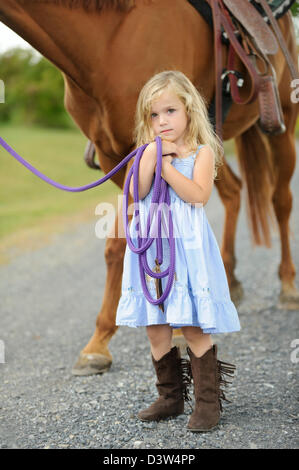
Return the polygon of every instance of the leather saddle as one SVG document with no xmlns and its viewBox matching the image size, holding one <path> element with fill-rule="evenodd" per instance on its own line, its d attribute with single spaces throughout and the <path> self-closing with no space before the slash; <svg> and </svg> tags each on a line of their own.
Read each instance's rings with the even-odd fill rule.
<svg viewBox="0 0 299 470">
<path fill-rule="evenodd" d="M 276 20 L 284 15 L 296 0 L 187 0 L 203 17 L 214 31 L 214 45 L 216 90 L 208 110 L 210 119 L 218 136 L 222 139 L 222 127 L 233 101 L 239 104 L 246 104 L 258 99 L 260 116 L 258 123 L 263 132 L 270 135 L 275 135 L 285 132 L 285 127 L 278 90 L 275 71 L 269 59 L 270 55 L 275 55 L 280 47 L 284 55 L 291 74 L 292 79 L 299 79 L 298 68 L 293 62 Z M 245 77 L 235 68 L 234 64 L 236 55 L 240 58 L 249 74 L 251 85 L 249 96 L 243 102 L 240 98 L 238 88 L 243 87 Z M 85 161 L 89 167 L 100 169 L 99 165 L 94 161 L 95 155 L 95 148 L 92 142 L 88 141 L 85 152 Z M 222 68 L 222 43 L 228 47 L 228 59 L 226 68 Z M 260 71 L 257 62 L 258 58 L 264 67 L 264 71 Z M 269 28 L 271 24 L 273 31 Z"/>
<path fill-rule="evenodd" d="M 258 123 L 263 133 L 275 135 L 285 132 L 285 127 L 278 90 L 275 71 L 268 57 L 276 54 L 280 45 L 293 80 L 299 78 L 298 67 L 294 64 L 268 1 L 264 0 L 256 0 L 252 1 L 246 0 L 205 0 L 212 10 L 212 25 L 214 32 L 215 66 L 216 84 L 216 106 L 214 103 L 214 126 L 219 137 L 222 138 L 222 127 L 225 117 L 223 113 L 222 99 L 225 93 L 229 95 L 227 102 L 231 104 L 233 99 L 237 104 L 245 104 L 250 103 L 258 99 L 260 117 Z M 238 87 L 243 87 L 244 79 L 238 71 L 234 70 L 234 59 L 236 55 L 241 59 L 251 79 L 251 87 L 249 96 L 242 102 L 238 92 Z M 228 63 L 226 69 L 222 69 L 222 42 L 228 45 Z M 278 8 L 284 2 L 285 11 L 295 2 L 291 0 L 273 0 Z M 263 71 L 258 67 L 257 58 L 263 65 Z M 224 90 L 222 89 L 228 76 L 229 82 Z M 261 7 L 265 13 L 261 16 Z M 272 27 L 273 32 L 268 25 L 268 21 Z M 256 8 L 258 3 L 260 8 Z"/>
</svg>

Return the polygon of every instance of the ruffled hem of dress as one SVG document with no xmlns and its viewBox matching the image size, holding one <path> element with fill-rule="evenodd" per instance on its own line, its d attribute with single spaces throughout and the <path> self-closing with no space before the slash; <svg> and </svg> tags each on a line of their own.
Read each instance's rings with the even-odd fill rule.
<svg viewBox="0 0 299 470">
<path fill-rule="evenodd" d="M 220 300 L 220 301 L 214 299 L 209 295 L 205 295 L 194 293 L 190 296 L 186 288 L 177 288 L 172 290 L 169 296 L 164 303 L 164 313 L 156 306 L 147 301 L 143 293 L 136 293 L 129 290 L 122 292 L 117 311 L 116 318 L 116 325 L 134 327 L 134 328 L 156 324 L 168 324 L 174 328 L 179 328 L 185 326 L 198 326 L 206 333 L 213 334 L 235 332 L 241 330 L 237 311 L 235 306 L 231 299 Z M 155 297 L 153 290 L 151 293 L 154 299 Z"/>
</svg>

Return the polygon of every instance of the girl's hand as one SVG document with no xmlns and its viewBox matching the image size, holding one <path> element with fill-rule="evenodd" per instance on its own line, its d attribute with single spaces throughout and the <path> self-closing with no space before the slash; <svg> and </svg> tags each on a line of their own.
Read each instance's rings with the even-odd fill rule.
<svg viewBox="0 0 299 470">
<path fill-rule="evenodd" d="M 167 155 L 163 156 L 162 154 L 162 171 L 163 173 L 163 169 L 166 163 L 167 165 L 168 161 L 171 165 L 171 163 L 173 159 L 174 158 L 170 155 Z M 156 159 L 154 167 L 154 171 L 156 171 L 157 161 Z"/>
<path fill-rule="evenodd" d="M 163 157 L 162 161 L 162 165 L 166 162 L 167 162 L 171 163 L 173 159 L 174 158 L 170 155 L 164 155 L 166 156 L 161 156 Z"/>
<path fill-rule="evenodd" d="M 173 156 L 178 155 L 178 149 L 176 144 L 170 141 L 165 140 L 161 139 L 162 147 L 162 165 L 167 162 L 171 163 L 173 159 Z M 151 142 L 148 147 L 152 148 L 150 150 L 154 149 L 155 155 L 155 163 L 154 170 L 156 170 L 157 156 L 156 142 Z"/>
<path fill-rule="evenodd" d="M 168 157 L 167 156 L 177 156 L 178 156 L 179 152 L 176 144 L 170 141 L 162 139 L 162 153 L 163 159 Z M 172 157 L 170 159 L 168 158 L 168 161 L 172 161 Z"/>
<path fill-rule="evenodd" d="M 173 157 L 178 155 L 178 149 L 176 144 L 170 141 L 164 140 L 162 138 L 162 166 L 167 162 L 171 163 L 173 159 Z"/>
</svg>

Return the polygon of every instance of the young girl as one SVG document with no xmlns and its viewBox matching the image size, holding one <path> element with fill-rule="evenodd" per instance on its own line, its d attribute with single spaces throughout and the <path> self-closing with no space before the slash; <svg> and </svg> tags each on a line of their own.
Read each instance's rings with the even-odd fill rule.
<svg viewBox="0 0 299 470">
<path fill-rule="evenodd" d="M 145 326 L 150 343 L 152 361 L 156 371 L 159 397 L 151 406 L 138 414 L 139 419 L 147 421 L 157 420 L 184 413 L 184 400 L 188 399 L 186 373 L 188 361 L 180 359 L 179 349 L 172 346 L 172 328 L 181 328 L 186 341 L 194 384 L 195 408 L 190 418 L 187 429 L 194 431 L 207 431 L 218 424 L 222 410 L 221 399 L 226 399 L 219 383 L 226 383 L 222 374 L 232 375 L 235 367 L 217 360 L 217 346 L 212 343 L 211 334 L 238 331 L 240 327 L 237 311 L 230 297 L 226 274 L 217 242 L 205 214 L 204 205 L 208 202 L 222 157 L 222 146 L 209 121 L 205 101 L 188 78 L 180 71 L 165 71 L 154 76 L 145 84 L 138 98 L 136 116 L 135 140 L 138 147 L 149 142 L 140 161 L 139 172 L 139 193 L 140 229 L 146 227 L 146 220 L 150 209 L 157 156 L 155 137 L 160 136 L 162 140 L 162 177 L 168 184 L 175 229 L 175 277 L 170 292 L 162 305 L 154 305 L 145 298 L 139 274 L 138 255 L 127 246 L 125 251 L 121 298 L 117 309 L 116 324 L 134 327 Z M 169 265 L 169 243 L 165 236 L 162 240 L 163 260 L 159 270 L 165 271 Z M 147 252 L 147 261 L 153 272 L 155 267 L 156 245 L 154 241 Z M 153 299 L 157 299 L 157 281 L 146 274 L 147 287 Z M 130 234 L 133 241 L 138 237 L 134 214 L 130 227 Z M 167 282 L 167 276 L 161 279 L 163 293 Z M 130 192 L 133 197 L 133 177 L 130 184 Z"/>
</svg>

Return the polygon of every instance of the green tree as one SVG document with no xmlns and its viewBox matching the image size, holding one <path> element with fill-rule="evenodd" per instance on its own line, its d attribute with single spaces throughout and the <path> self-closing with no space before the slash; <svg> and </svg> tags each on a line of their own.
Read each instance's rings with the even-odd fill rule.
<svg viewBox="0 0 299 470">
<path fill-rule="evenodd" d="M 291 7 L 291 11 L 292 15 L 296 17 L 299 16 L 299 3 L 296 1 Z"/>
<path fill-rule="evenodd" d="M 64 83 L 62 75 L 58 69 L 44 57 L 37 59 L 33 51 L 16 48 L 7 51 L 0 57 L 0 78 L 4 81 L 5 87 L 5 103 L 0 105 L 0 122 L 7 122 L 27 124 L 32 124 L 42 126 L 64 128 L 76 127 L 64 107 Z"/>
</svg>

